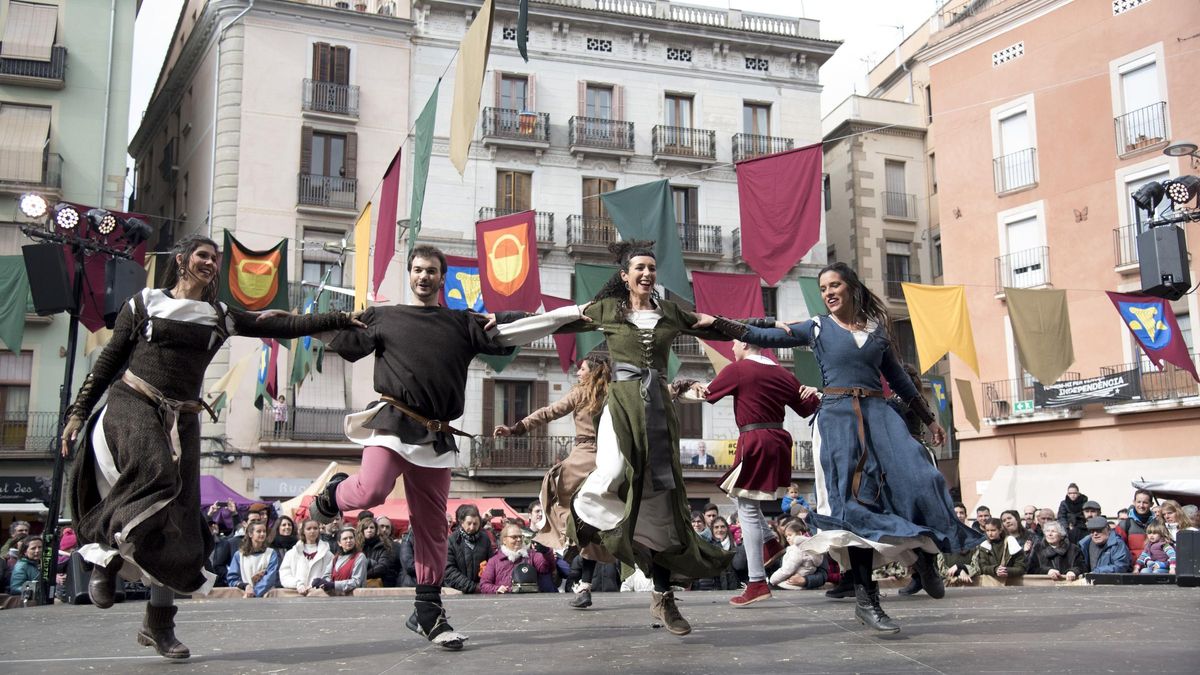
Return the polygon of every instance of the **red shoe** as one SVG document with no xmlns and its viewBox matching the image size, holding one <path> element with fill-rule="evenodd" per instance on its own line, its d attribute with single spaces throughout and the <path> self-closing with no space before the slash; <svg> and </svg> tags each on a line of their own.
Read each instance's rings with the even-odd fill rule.
<svg viewBox="0 0 1200 675">
<path fill-rule="evenodd" d="M 784 553 L 786 549 L 776 538 L 767 539 L 763 544 L 763 556 L 764 566 L 769 565 Z"/>
<path fill-rule="evenodd" d="M 744 607 L 757 602 L 771 599 L 772 595 L 768 584 L 764 581 L 753 581 L 748 583 L 742 594 L 733 598 L 729 601 L 732 606 L 739 607 Z"/>
</svg>

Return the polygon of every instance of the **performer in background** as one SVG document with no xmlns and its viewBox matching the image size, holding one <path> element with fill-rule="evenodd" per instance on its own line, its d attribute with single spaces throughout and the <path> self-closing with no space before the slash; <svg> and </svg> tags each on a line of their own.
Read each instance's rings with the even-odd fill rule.
<svg viewBox="0 0 1200 675">
<path fill-rule="evenodd" d="M 734 409 L 739 435 L 733 466 L 722 479 L 721 488 L 736 500 L 746 554 L 749 583 L 741 594 L 729 600 L 731 605 L 742 607 L 771 598 L 763 562 L 782 548 L 762 512 L 761 502 L 775 500 L 787 493 L 792 477 L 792 437 L 782 426 L 788 406 L 803 417 L 812 416 L 821 402 L 814 389 L 804 386 L 789 372 L 761 354 L 761 348 L 736 339 L 733 343 L 734 362 L 724 367 L 705 389 L 705 400 L 713 404 L 731 394 L 734 398 Z"/>
<path fill-rule="evenodd" d="M 231 308 L 217 301 L 219 252 L 215 241 L 194 235 L 177 243 L 164 288 L 141 290 L 121 309 L 111 338 L 69 408 L 62 450 L 65 457 L 80 431 L 84 431 L 72 465 L 72 509 L 82 557 L 94 565 L 88 588 L 92 603 L 101 609 L 111 607 L 117 574 L 147 583 L 152 590 L 138 641 L 168 658 L 187 658 L 191 653 L 174 635 L 174 593 L 207 593 L 216 577 L 203 568 L 214 543 L 200 506 L 199 469 L 201 392 L 205 370 L 228 336 L 292 338 L 351 326 L 356 321 L 347 313 L 295 315 L 279 311 L 256 313 Z M 107 402 L 89 419 L 90 413 L 107 391 Z"/>
<path fill-rule="evenodd" d="M 579 307 L 568 306 L 543 315 L 530 316 L 517 312 L 501 314 L 496 330 L 487 330 L 496 319 L 438 306 L 447 266 L 444 254 L 434 246 L 416 246 L 408 257 L 409 284 L 413 300 L 411 305 L 368 308 L 360 317 L 366 327 L 343 330 L 328 347 L 350 362 L 374 354 L 374 385 L 381 398 L 364 411 L 347 416 L 345 424 L 349 440 L 364 446 L 361 468 L 357 475 L 335 474 L 314 501 L 312 517 L 326 523 L 346 509 L 369 508 L 382 503 L 402 476 L 409 508 L 417 577 L 415 607 L 406 624 L 408 628 L 448 650 L 461 650 L 467 637 L 450 627 L 440 598 L 447 557 L 448 535 L 445 516 L 452 469 L 458 457 L 453 435 L 470 436 L 449 424 L 463 414 L 468 365 L 477 354 L 510 355 L 514 345 L 529 343 L 581 317 Z"/>
<path fill-rule="evenodd" d="M 601 354 L 591 353 L 581 362 L 577 371 L 578 382 L 568 393 L 555 403 L 535 411 L 511 426 L 500 425 L 493 430 L 496 437 L 518 436 L 527 434 L 569 414 L 573 414 L 576 434 L 570 455 L 550 469 L 543 480 L 539 500 L 548 513 L 533 540 L 558 552 L 578 543 L 571 540 L 567 533 L 567 523 L 571 508 L 571 501 L 579 487 L 596 466 L 596 421 L 604 406 L 612 370 L 609 359 Z M 582 609 L 592 606 L 591 586 L 597 562 L 612 563 L 616 560 L 595 542 L 582 547 L 578 554 L 582 556 L 580 581 L 575 588 L 575 597 L 568 603 L 571 607 Z"/>
<path fill-rule="evenodd" d="M 944 478 L 928 460 L 928 451 L 911 436 L 902 418 L 885 402 L 880 386 L 880 373 L 930 429 L 935 446 L 944 442 L 944 432 L 894 355 L 885 306 L 845 263 L 835 263 L 822 270 L 818 280 L 828 313 L 800 323 L 767 329 L 748 326 L 741 340 L 766 347 L 812 346 L 824 378 L 824 394 L 814 429 L 814 453 L 820 458 L 816 469 L 817 509 L 810 517 L 820 532 L 805 544 L 812 552 L 828 552 L 844 567 L 853 567 L 857 618 L 866 625 L 883 632 L 898 632 L 899 626 L 883 611 L 871 570 L 892 561 L 915 565 L 923 586 L 932 597 L 942 597 L 945 588 L 936 570 L 934 554 L 959 552 L 976 547 L 983 538 L 957 520 Z"/>
</svg>

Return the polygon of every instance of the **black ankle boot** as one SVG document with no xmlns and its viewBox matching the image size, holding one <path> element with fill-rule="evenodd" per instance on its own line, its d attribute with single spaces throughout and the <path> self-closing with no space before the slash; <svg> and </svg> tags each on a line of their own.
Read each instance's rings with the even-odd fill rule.
<svg viewBox="0 0 1200 675">
<path fill-rule="evenodd" d="M 841 578 L 837 586 L 825 592 L 825 597 L 833 599 L 842 599 L 855 597 L 852 570 L 847 569 L 842 572 Z"/>
<path fill-rule="evenodd" d="M 416 599 L 414 610 L 406 622 L 406 627 L 416 633 L 447 650 L 456 651 L 463 649 L 464 643 L 468 637 L 454 630 L 447 621 L 447 616 L 439 598 L 437 601 Z"/>
<path fill-rule="evenodd" d="M 148 604 L 142 627 L 139 631 L 137 637 L 138 643 L 144 646 L 153 646 L 161 656 L 172 659 L 187 659 L 190 655 L 189 649 L 178 640 L 174 633 L 174 617 L 178 610 L 178 606 L 158 607 Z"/>
<path fill-rule="evenodd" d="M 106 567 L 95 563 L 92 569 L 88 585 L 88 595 L 93 605 L 101 609 L 107 609 L 114 604 L 117 575 L 123 564 L 123 559 L 117 555 Z"/>
<path fill-rule="evenodd" d="M 924 551 L 918 551 L 914 579 L 918 579 L 921 586 L 933 599 L 942 599 L 945 594 L 945 587 L 943 579 L 937 570 L 936 560 L 934 555 Z"/>
<path fill-rule="evenodd" d="M 880 604 L 878 585 L 873 583 L 870 588 L 857 583 L 854 588 L 856 600 L 855 615 L 863 625 L 883 633 L 896 633 L 900 631 L 900 627 L 884 612 Z"/>
<path fill-rule="evenodd" d="M 330 479 L 324 488 L 313 501 L 310 517 L 323 524 L 331 522 L 340 512 L 336 498 L 336 491 L 338 486 L 349 477 L 347 473 L 335 473 Z"/>
<path fill-rule="evenodd" d="M 900 595 L 910 596 L 920 592 L 923 589 L 922 582 L 918 574 L 914 572 L 910 579 L 910 582 L 902 589 L 898 591 Z"/>
</svg>

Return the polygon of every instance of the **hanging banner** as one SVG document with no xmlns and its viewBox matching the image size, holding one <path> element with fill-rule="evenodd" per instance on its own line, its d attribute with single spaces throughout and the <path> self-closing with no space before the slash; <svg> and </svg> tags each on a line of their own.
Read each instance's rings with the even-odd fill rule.
<svg viewBox="0 0 1200 675">
<path fill-rule="evenodd" d="M 742 259 L 770 285 L 776 285 L 820 240 L 822 195 L 822 145 L 818 143 L 790 151 L 738 162 L 736 166 L 741 226 Z"/>
<path fill-rule="evenodd" d="M 1061 381 L 1051 385 L 1043 385 L 1035 380 L 1034 385 L 1034 407 L 1051 407 L 1076 406 L 1091 403 L 1111 403 L 1141 399 L 1140 374 L 1137 368 L 1081 380 Z"/>
<path fill-rule="evenodd" d="M 535 212 L 531 210 L 476 223 L 478 260 L 480 264 L 482 291 L 485 302 L 490 311 L 535 311 L 542 305 L 536 243 Z"/>
<path fill-rule="evenodd" d="M 485 313 L 489 311 L 485 304 L 482 292 L 480 269 L 476 259 L 449 255 L 446 256 L 447 266 L 441 301 L 442 305 L 450 309 Z M 506 356 L 480 354 L 475 358 L 487 364 L 497 373 L 502 372 L 516 357 L 521 349 L 517 348 L 512 355 Z"/>
<path fill-rule="evenodd" d="M 229 231 L 225 229 L 219 299 L 231 307 L 252 311 L 271 309 L 289 310 L 287 278 L 287 240 L 283 239 L 272 248 L 262 251 L 251 250 L 242 245 Z"/>
</svg>

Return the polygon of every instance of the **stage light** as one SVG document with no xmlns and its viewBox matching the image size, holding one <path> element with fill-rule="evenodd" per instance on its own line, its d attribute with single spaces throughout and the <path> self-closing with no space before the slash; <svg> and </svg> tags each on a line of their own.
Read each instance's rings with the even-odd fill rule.
<svg viewBox="0 0 1200 675">
<path fill-rule="evenodd" d="M 35 193 L 28 193 L 21 196 L 19 200 L 19 208 L 22 213 L 29 218 L 34 219 L 40 219 L 47 213 L 48 205 L 44 197 Z"/>
<path fill-rule="evenodd" d="M 59 203 L 53 207 L 52 212 L 55 225 L 63 229 L 70 230 L 75 228 L 80 223 L 80 217 L 78 212 L 71 204 Z"/>
<path fill-rule="evenodd" d="M 107 235 L 113 232 L 116 227 L 117 223 L 116 217 L 105 209 L 94 208 L 89 210 L 86 214 L 89 223 L 93 229 L 103 235 Z"/>
<path fill-rule="evenodd" d="M 140 244 L 148 240 L 152 232 L 151 227 L 144 221 L 136 217 L 132 217 L 125 221 L 124 237 L 130 249 L 134 248 Z"/>
<path fill-rule="evenodd" d="M 1162 201 L 1164 194 L 1163 186 L 1156 181 L 1152 181 L 1145 184 L 1131 195 L 1131 198 L 1138 208 L 1151 213 L 1155 207 Z"/>
<path fill-rule="evenodd" d="M 1173 204 L 1178 205 L 1185 204 L 1195 198 L 1200 190 L 1200 178 L 1193 175 L 1186 175 L 1184 176 L 1166 181 L 1162 184 L 1167 197 Z"/>
</svg>

